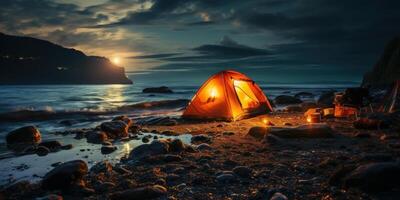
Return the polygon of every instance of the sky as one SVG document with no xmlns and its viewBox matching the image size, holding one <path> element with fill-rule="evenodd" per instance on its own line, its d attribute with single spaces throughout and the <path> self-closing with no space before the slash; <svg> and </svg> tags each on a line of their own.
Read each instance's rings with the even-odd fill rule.
<svg viewBox="0 0 400 200">
<path fill-rule="evenodd" d="M 174 72 L 177 79 L 180 75 L 209 74 L 225 69 L 235 69 L 249 74 L 265 81 L 270 80 L 276 82 L 339 81 L 360 81 L 364 73 L 376 63 L 386 43 L 400 34 L 400 0 L 355 0 L 349 1 L 327 0 L 84 0 L 0 0 L 0 33 L 34 37 L 47 40 L 71 48 L 79 49 L 88 55 L 106 56 L 112 60 L 119 59 L 119 65 L 124 66 L 127 72 L 140 74 L 155 71 Z"/>
</svg>

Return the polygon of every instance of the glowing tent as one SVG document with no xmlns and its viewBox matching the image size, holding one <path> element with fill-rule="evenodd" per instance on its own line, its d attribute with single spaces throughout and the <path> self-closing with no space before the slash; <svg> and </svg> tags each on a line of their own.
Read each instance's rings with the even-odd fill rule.
<svg viewBox="0 0 400 200">
<path fill-rule="evenodd" d="M 194 96 L 184 112 L 182 116 L 183 118 L 206 119 L 233 121 L 256 115 L 267 113 L 273 110 L 269 101 L 260 88 L 255 82 L 243 74 L 235 71 L 222 71 L 210 77 L 200 88 Z"/>
</svg>

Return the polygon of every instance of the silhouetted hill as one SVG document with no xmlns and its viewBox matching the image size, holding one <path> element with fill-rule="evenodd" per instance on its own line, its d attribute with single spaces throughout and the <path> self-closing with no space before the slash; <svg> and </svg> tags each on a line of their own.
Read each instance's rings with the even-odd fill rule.
<svg viewBox="0 0 400 200">
<path fill-rule="evenodd" d="M 400 37 L 396 37 L 387 44 L 381 57 L 370 72 L 366 73 L 363 80 L 363 86 L 367 86 L 369 85 L 375 87 L 386 86 L 392 84 L 396 80 L 400 80 Z"/>
<path fill-rule="evenodd" d="M 73 49 L 65 48 L 47 41 L 28 37 L 13 36 L 0 33 L 0 84 L 131 84 L 132 82 L 126 77 L 124 68 L 116 66 L 110 62 L 107 58 L 94 56 L 87 56 L 80 51 Z"/>
</svg>

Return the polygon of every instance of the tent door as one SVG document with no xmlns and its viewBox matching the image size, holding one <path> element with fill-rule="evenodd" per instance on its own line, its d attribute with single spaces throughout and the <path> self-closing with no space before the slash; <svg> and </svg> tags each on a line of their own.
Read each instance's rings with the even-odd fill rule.
<svg viewBox="0 0 400 200">
<path fill-rule="evenodd" d="M 239 80 L 237 80 L 233 79 L 233 83 L 236 94 L 236 95 L 243 110 L 247 112 L 251 112 L 255 110 L 259 107 L 260 102 L 258 100 L 256 96 L 251 88 L 253 83 L 249 81 Z"/>
</svg>

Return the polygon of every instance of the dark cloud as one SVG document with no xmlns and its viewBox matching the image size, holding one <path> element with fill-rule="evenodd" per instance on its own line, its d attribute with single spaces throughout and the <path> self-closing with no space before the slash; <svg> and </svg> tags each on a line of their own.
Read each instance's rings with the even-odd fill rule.
<svg viewBox="0 0 400 200">
<path fill-rule="evenodd" d="M 136 56 L 126 57 L 129 59 L 156 59 L 172 57 L 174 56 L 181 55 L 181 53 L 165 53 L 163 54 L 154 54 L 146 55 Z"/>
</svg>

